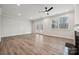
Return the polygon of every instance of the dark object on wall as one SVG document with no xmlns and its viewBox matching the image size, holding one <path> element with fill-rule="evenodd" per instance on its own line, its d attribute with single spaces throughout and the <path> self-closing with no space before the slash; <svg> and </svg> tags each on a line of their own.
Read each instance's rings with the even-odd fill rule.
<svg viewBox="0 0 79 59">
<path fill-rule="evenodd" d="M 79 55 L 79 32 L 77 31 L 75 31 L 75 47 L 77 48 L 77 52 L 76 55 Z"/>
</svg>

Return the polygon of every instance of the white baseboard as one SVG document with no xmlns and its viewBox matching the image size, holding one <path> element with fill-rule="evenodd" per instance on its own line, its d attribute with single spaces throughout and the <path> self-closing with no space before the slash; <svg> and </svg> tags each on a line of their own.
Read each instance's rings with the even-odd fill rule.
<svg viewBox="0 0 79 59">
<path fill-rule="evenodd" d="M 8 35 L 4 35 L 1 37 L 5 37 L 14 36 L 18 35 L 29 34 L 33 34 L 31 33 L 21 33 L 19 34 L 14 34 Z"/>
<path fill-rule="evenodd" d="M 36 33 L 38 34 L 47 35 L 48 36 L 52 36 L 61 38 L 68 39 L 74 40 L 74 38 L 72 38 L 60 36 L 53 35 L 41 33 Z"/>
</svg>

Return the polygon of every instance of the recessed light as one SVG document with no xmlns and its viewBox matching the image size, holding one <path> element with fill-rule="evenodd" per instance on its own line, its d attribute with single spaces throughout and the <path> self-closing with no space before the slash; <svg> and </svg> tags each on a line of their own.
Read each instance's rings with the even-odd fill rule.
<svg viewBox="0 0 79 59">
<path fill-rule="evenodd" d="M 20 4 L 17 4 L 17 6 L 20 6 Z"/>
</svg>

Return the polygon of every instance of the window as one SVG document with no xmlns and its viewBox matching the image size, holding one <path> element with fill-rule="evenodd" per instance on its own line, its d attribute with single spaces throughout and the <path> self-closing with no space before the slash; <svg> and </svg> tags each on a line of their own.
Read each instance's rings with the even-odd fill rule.
<svg viewBox="0 0 79 59">
<path fill-rule="evenodd" d="M 59 28 L 67 29 L 68 27 L 68 17 L 60 17 L 59 22 Z"/>
<path fill-rule="evenodd" d="M 68 29 L 68 16 L 65 16 L 61 17 L 57 17 L 52 20 L 52 25 L 51 23 L 52 29 L 58 29 L 56 28 L 63 29 Z"/>
<path fill-rule="evenodd" d="M 43 30 L 43 24 L 37 24 L 37 30 L 39 31 Z"/>
<path fill-rule="evenodd" d="M 39 24 L 37 24 L 37 30 L 39 30 Z"/>
</svg>

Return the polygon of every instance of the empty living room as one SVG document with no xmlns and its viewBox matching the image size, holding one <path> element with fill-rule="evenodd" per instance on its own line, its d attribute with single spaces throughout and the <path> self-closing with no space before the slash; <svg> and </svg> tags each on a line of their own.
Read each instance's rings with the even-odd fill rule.
<svg viewBox="0 0 79 59">
<path fill-rule="evenodd" d="M 79 5 L 77 4 L 0 4 L 0 55 L 79 55 Z"/>
</svg>

